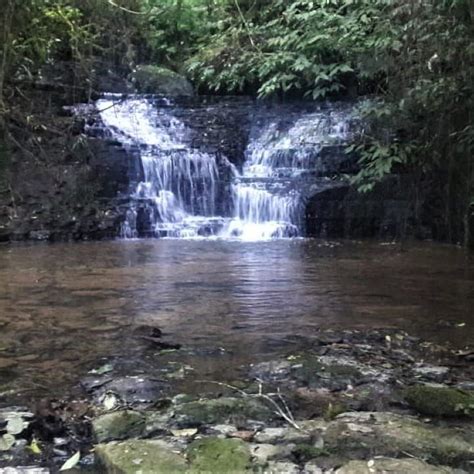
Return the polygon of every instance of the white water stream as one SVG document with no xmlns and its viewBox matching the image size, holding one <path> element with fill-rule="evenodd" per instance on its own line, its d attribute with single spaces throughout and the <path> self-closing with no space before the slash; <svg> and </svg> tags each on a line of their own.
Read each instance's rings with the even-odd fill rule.
<svg viewBox="0 0 474 474">
<path fill-rule="evenodd" d="M 110 134 L 125 146 L 133 146 L 139 150 L 143 171 L 143 181 L 139 183 L 132 197 L 137 200 L 147 200 L 154 203 L 151 217 L 154 234 L 174 238 L 216 237 L 249 241 L 301 236 L 302 198 L 297 179 L 313 167 L 313 163 L 322 145 L 343 141 L 349 134 L 348 115 L 330 109 L 324 112 L 302 113 L 300 117 L 283 120 L 258 121 L 252 126 L 242 174 L 225 158 L 203 152 L 191 147 L 187 139 L 190 132 L 183 122 L 172 115 L 170 107 L 158 107 L 151 99 L 135 96 L 121 101 L 112 96 L 96 102 L 102 122 Z M 222 199 L 219 166 L 226 168 L 233 178 L 223 198 L 230 201 L 232 212 L 229 216 L 217 216 L 218 199 Z M 121 231 L 124 237 L 136 237 L 136 212 L 131 208 Z"/>
</svg>

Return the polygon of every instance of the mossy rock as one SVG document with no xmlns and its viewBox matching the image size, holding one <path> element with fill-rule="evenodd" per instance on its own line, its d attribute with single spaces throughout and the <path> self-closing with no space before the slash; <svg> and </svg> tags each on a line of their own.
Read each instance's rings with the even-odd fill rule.
<svg viewBox="0 0 474 474">
<path fill-rule="evenodd" d="M 192 84 L 183 76 L 171 70 L 159 66 L 149 65 L 139 65 L 131 75 L 131 79 L 139 93 L 161 94 L 167 96 L 193 96 L 194 93 Z"/>
<path fill-rule="evenodd" d="M 189 472 L 186 459 L 182 456 L 174 452 L 163 443 L 157 440 L 130 440 L 121 442 L 113 442 L 97 445 L 95 449 L 95 454 L 100 464 L 105 468 L 107 473 L 112 474 L 135 474 L 139 472 L 142 474 L 172 474 L 176 473 Z"/>
<path fill-rule="evenodd" d="M 463 466 L 474 460 L 474 434 L 469 428 L 444 428 L 421 422 L 416 417 L 398 415 L 386 412 L 354 412 L 341 414 L 334 421 L 329 423 L 324 433 L 324 447 L 331 453 L 345 453 L 351 457 L 382 456 L 396 457 L 403 453 L 418 457 L 422 457 L 429 462 L 457 466 Z"/>
<path fill-rule="evenodd" d="M 403 394 L 408 404 L 420 413 L 425 415 L 441 417 L 474 417 L 474 395 L 468 392 L 448 387 L 434 387 L 426 385 L 415 385 L 405 389 Z"/>
<path fill-rule="evenodd" d="M 206 424 L 220 424 L 224 423 L 243 424 L 249 419 L 261 421 L 267 421 L 273 418 L 273 413 L 267 405 L 254 398 L 239 398 L 223 397 L 217 399 L 201 400 L 176 406 L 175 411 L 174 421 L 180 426 L 186 427 L 191 426 L 198 426 Z"/>
<path fill-rule="evenodd" d="M 426 463 L 421 460 L 409 458 L 397 459 L 386 458 L 384 459 L 374 459 L 370 464 L 366 461 L 362 461 L 354 460 L 349 462 L 337 470 L 336 469 L 336 474 L 363 474 L 386 473 L 402 473 L 425 474 L 447 474 L 456 472 L 452 469 L 444 466 L 436 466 Z"/>
<path fill-rule="evenodd" d="M 141 414 L 137 412 L 128 410 L 105 414 L 93 420 L 92 424 L 94 434 L 98 442 L 100 442 L 137 437 L 141 435 L 145 429 L 146 423 L 145 417 Z"/>
<path fill-rule="evenodd" d="M 191 466 L 190 472 L 213 473 L 219 474 L 232 473 L 243 473 L 250 469 L 251 465 L 251 458 L 249 446 L 240 439 L 222 439 L 213 437 L 194 441 L 189 447 L 187 451 Z"/>
<path fill-rule="evenodd" d="M 317 458 L 323 455 L 327 455 L 329 453 L 323 448 L 317 447 L 311 444 L 307 444 L 301 443 L 303 444 L 297 444 L 292 451 L 293 456 L 298 460 L 298 463 L 304 463 L 312 459 Z"/>
</svg>

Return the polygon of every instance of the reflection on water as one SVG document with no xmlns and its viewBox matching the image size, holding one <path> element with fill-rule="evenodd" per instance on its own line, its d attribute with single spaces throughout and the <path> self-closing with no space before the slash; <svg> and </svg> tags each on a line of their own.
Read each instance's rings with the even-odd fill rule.
<svg viewBox="0 0 474 474">
<path fill-rule="evenodd" d="M 145 324 L 161 327 L 170 339 L 198 352 L 223 348 L 225 357 L 209 356 L 200 376 L 221 379 L 241 365 L 286 349 L 285 342 L 313 334 L 318 327 L 356 327 L 395 326 L 424 337 L 442 341 L 449 340 L 458 345 L 467 343 L 474 334 L 474 267 L 459 249 L 447 246 L 424 244 L 400 253 L 399 247 L 374 243 L 337 243 L 331 246 L 322 242 L 302 240 L 259 243 L 207 241 L 141 240 L 94 243 L 0 247 L 0 405 L 6 393 L 29 396 L 67 391 L 88 370 L 98 365 L 100 357 L 127 356 L 131 361 L 141 359 L 142 350 L 130 333 L 135 326 Z"/>
</svg>

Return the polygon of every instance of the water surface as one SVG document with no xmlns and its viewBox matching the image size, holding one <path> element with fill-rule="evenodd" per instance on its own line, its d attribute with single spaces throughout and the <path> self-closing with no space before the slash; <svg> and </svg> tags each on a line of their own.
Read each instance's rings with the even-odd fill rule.
<svg viewBox="0 0 474 474">
<path fill-rule="evenodd" d="M 425 338 L 461 346 L 471 341 L 474 334 L 474 265 L 459 248 L 434 244 L 421 244 L 401 250 L 400 246 L 369 242 L 326 242 L 310 240 L 284 240 L 254 243 L 219 241 L 153 240 L 145 240 L 0 247 L 0 404 L 40 396 L 63 395 L 74 389 L 79 379 L 89 370 L 114 357 L 119 357 L 142 369 L 145 360 L 152 371 L 164 359 L 158 354 L 150 355 L 131 333 L 139 325 L 157 326 L 165 332 L 167 340 L 183 343 L 186 362 L 195 368 L 189 377 L 231 381 L 242 365 L 270 358 L 296 347 L 320 327 L 349 328 L 396 327 Z"/>
</svg>

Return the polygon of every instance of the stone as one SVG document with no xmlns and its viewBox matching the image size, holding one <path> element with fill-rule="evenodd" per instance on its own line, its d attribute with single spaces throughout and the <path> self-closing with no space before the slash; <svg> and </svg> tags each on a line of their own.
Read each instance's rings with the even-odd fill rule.
<svg viewBox="0 0 474 474">
<path fill-rule="evenodd" d="M 165 474 L 187 472 L 188 466 L 186 459 L 181 455 L 174 452 L 168 447 L 158 440 L 127 440 L 129 441 L 112 442 L 104 444 L 98 444 L 95 449 L 95 454 L 100 464 L 104 466 L 108 473 L 135 474 L 139 472 L 142 474 Z"/>
<path fill-rule="evenodd" d="M 0 474 L 49 474 L 50 470 L 46 468 L 34 466 L 19 466 L 15 467 L 10 467 L 0 468 Z"/>
<path fill-rule="evenodd" d="M 344 453 L 348 456 L 355 453 L 359 456 L 393 456 L 405 453 L 417 457 L 422 457 L 430 462 L 452 465 L 460 467 L 474 459 L 474 432 L 469 429 L 440 427 L 424 423 L 414 417 L 385 412 L 348 412 L 340 415 L 323 429 L 324 449 L 330 452 Z M 367 428 L 373 429 L 371 433 Z"/>
<path fill-rule="evenodd" d="M 91 392 L 96 400 L 101 403 L 105 395 L 113 394 L 122 404 L 133 405 L 141 404 L 147 405 L 155 402 L 161 398 L 168 387 L 167 383 L 141 376 L 129 376 L 110 378 L 106 374 L 101 377 L 95 377 L 89 376 L 84 378 L 81 382 L 87 391 Z"/>
<path fill-rule="evenodd" d="M 9 369 L 10 369 L 16 366 L 18 364 L 13 360 L 8 358 L 0 357 L 0 370 Z"/>
<path fill-rule="evenodd" d="M 173 411 L 169 410 L 163 411 L 146 411 L 146 424 L 144 432 L 144 437 L 150 437 L 158 433 L 168 430 L 168 426 L 173 415 Z"/>
<path fill-rule="evenodd" d="M 271 428 L 266 428 L 259 432 L 255 434 L 254 440 L 259 443 L 275 443 L 279 442 L 294 443 L 300 443 L 310 440 L 311 434 L 307 432 L 302 431 L 292 428 L 273 428 L 269 427 Z"/>
<path fill-rule="evenodd" d="M 251 378 L 258 379 L 269 382 L 270 381 L 277 381 L 286 379 L 289 375 L 291 370 L 292 364 L 288 361 L 270 361 L 268 362 L 262 362 L 254 365 L 251 369 L 249 375 Z"/>
<path fill-rule="evenodd" d="M 237 439 L 223 439 L 215 437 L 211 437 L 195 441 L 188 447 L 187 454 L 191 464 L 191 471 L 215 473 L 223 474 L 228 473 L 239 473 L 247 471 L 251 464 L 251 456 L 249 446 L 241 440 Z"/>
<path fill-rule="evenodd" d="M 205 424 L 226 424 L 230 422 L 236 424 L 241 423 L 245 424 L 248 419 L 252 419 L 265 421 L 270 419 L 274 416 L 270 408 L 254 398 L 237 398 L 224 397 L 216 399 L 203 400 L 182 404 L 175 407 L 175 413 L 173 421 L 180 426 L 199 426 Z"/>
<path fill-rule="evenodd" d="M 282 458 L 290 456 L 294 445 L 289 444 L 277 445 L 262 443 L 260 444 L 254 443 L 249 444 L 250 452 L 252 457 L 257 463 L 262 464 L 266 463 L 270 459 L 278 458 Z"/>
<path fill-rule="evenodd" d="M 138 65 L 132 74 L 131 79 L 139 93 L 161 94 L 165 96 L 190 96 L 194 95 L 194 91 L 192 85 L 185 77 L 169 69 L 163 67 L 151 65 Z"/>
<path fill-rule="evenodd" d="M 450 468 L 443 466 L 435 466 L 422 461 L 418 459 L 409 458 L 395 459 L 385 458 L 387 459 L 375 459 L 367 461 L 363 461 L 353 460 L 344 465 L 340 468 L 336 470 L 336 474 L 390 474 L 388 473 L 401 474 L 409 473 L 418 474 L 447 474 L 457 472 Z"/>
<path fill-rule="evenodd" d="M 274 461 L 270 461 L 265 471 L 266 474 L 296 474 L 300 473 L 299 466 L 291 462 Z"/>
<path fill-rule="evenodd" d="M 437 379 L 442 378 L 449 373 L 449 367 L 418 364 L 413 368 L 413 372 L 417 375 L 423 376 L 429 378 Z"/>
<path fill-rule="evenodd" d="M 211 427 L 213 431 L 214 431 L 225 436 L 227 436 L 237 431 L 237 429 L 234 425 L 224 424 L 219 424 Z"/>
<path fill-rule="evenodd" d="M 474 395 L 470 392 L 448 387 L 437 387 L 426 385 L 415 385 L 404 389 L 404 396 L 409 405 L 422 414 L 430 416 L 449 417 L 474 417 Z"/>
<path fill-rule="evenodd" d="M 310 461 L 304 464 L 304 474 L 323 474 L 323 471 L 318 465 L 315 461 Z"/>
<path fill-rule="evenodd" d="M 120 440 L 128 438 L 138 437 L 144 432 L 146 424 L 146 417 L 139 412 L 128 410 L 123 411 L 118 411 L 102 415 L 92 421 L 93 431 L 96 438 L 99 443 L 114 440 Z"/>
<path fill-rule="evenodd" d="M 238 430 L 240 431 L 236 431 L 229 433 L 229 437 L 238 438 L 243 440 L 244 441 L 250 441 L 254 438 L 255 434 L 255 431 L 247 430 Z"/>
</svg>

